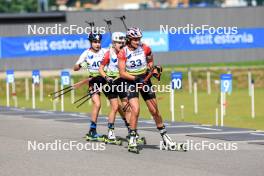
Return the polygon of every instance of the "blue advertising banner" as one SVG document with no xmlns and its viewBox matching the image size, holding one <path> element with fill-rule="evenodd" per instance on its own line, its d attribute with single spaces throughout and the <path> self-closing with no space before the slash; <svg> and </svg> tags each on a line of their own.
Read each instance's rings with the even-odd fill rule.
<svg viewBox="0 0 264 176">
<path fill-rule="evenodd" d="M 51 35 L 47 36 L 32 36 L 10 37 L 2 37 L 2 48 L 1 46 L 2 53 L 2 58 L 25 57 L 53 56 L 68 55 L 78 55 L 82 53 L 86 49 L 90 47 L 89 41 L 87 39 L 87 35 Z M 110 42 L 110 37 L 106 33 L 103 37 L 102 47 L 108 47 Z"/>
<path fill-rule="evenodd" d="M 0 48 L 1 46 L 0 57 L 3 58 L 12 58 L 33 57 L 53 56 L 74 55 L 79 55 L 86 49 L 90 47 L 90 43 L 87 39 L 87 35 L 49 35 L 47 36 L 30 36 L 8 37 L 4 37 L 0 38 Z M 149 45 L 152 49 L 153 52 L 157 52 L 168 51 L 169 46 L 168 43 L 168 34 L 162 34 L 162 35 L 158 32 L 144 32 L 142 41 Z M 109 33 L 103 35 L 102 43 L 102 47 L 105 48 L 109 47 L 111 40 Z"/>
<path fill-rule="evenodd" d="M 238 27 L 237 34 L 233 34 L 227 35 L 223 34 L 219 35 L 215 34 L 209 34 L 208 32 L 202 35 L 190 34 L 169 34 L 169 51 L 173 51 L 196 50 L 203 50 L 222 49 L 226 49 L 249 48 L 264 48 L 264 28 L 251 28 L 239 29 Z"/>
<path fill-rule="evenodd" d="M 211 34 L 207 33 L 199 35 L 195 34 L 172 34 L 160 33 L 160 31 L 150 31 L 144 32 L 142 41 L 150 46 L 153 52 L 166 52 L 196 50 L 230 49 L 247 48 L 264 48 L 264 28 L 244 28 L 242 29 L 238 29 L 236 34 L 224 35 L 226 34 Z M 56 56 L 75 55 L 79 55 L 86 49 L 90 47 L 90 43 L 87 39 L 87 35 L 50 35 L 46 36 L 29 36 L 7 37 L 0 37 L 0 58 L 14 58 L 33 57 Z M 104 48 L 108 48 L 111 42 L 109 33 L 103 35 L 102 46 Z"/>
<path fill-rule="evenodd" d="M 159 30 L 154 32 L 143 32 L 143 36 L 142 41 L 143 42 L 150 46 L 153 52 L 165 52 L 169 51 L 169 43 L 168 34 L 160 34 Z"/>
</svg>

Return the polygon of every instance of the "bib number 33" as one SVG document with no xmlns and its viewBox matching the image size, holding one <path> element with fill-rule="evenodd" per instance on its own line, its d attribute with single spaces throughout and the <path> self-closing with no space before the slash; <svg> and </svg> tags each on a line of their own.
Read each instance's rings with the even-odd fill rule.
<svg viewBox="0 0 264 176">
<path fill-rule="evenodd" d="M 138 67 L 142 66 L 142 63 L 140 59 L 139 59 L 135 61 L 130 61 L 131 67 L 131 68 Z"/>
</svg>

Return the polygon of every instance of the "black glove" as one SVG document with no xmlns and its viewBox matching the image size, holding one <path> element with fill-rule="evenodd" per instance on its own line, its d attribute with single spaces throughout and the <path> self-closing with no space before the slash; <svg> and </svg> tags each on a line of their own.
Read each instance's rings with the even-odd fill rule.
<svg viewBox="0 0 264 176">
<path fill-rule="evenodd" d="M 162 67 L 163 66 L 157 65 L 153 67 L 155 68 L 155 70 L 156 68 L 158 73 L 162 73 L 163 70 Z"/>
<path fill-rule="evenodd" d="M 139 76 L 135 76 L 135 81 L 136 83 L 140 83 L 144 84 L 144 82 L 145 82 L 143 78 Z"/>
<path fill-rule="evenodd" d="M 105 75 L 105 79 L 108 84 L 112 84 L 114 81 L 114 79 L 110 77 L 106 76 Z"/>
</svg>

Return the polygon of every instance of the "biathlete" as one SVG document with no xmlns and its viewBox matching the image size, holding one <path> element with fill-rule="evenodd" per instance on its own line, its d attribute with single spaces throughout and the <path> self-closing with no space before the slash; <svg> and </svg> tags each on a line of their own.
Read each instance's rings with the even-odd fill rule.
<svg viewBox="0 0 264 176">
<path fill-rule="evenodd" d="M 91 32 L 88 36 L 88 39 L 90 43 L 91 47 L 83 52 L 74 66 L 74 71 L 77 71 L 81 69 L 81 68 L 86 69 L 89 71 L 89 76 L 90 80 L 88 84 L 89 84 L 89 90 L 90 92 L 94 92 L 91 97 L 92 101 L 92 105 L 91 120 L 89 132 L 86 135 L 86 140 L 91 141 L 100 141 L 104 142 L 105 138 L 103 135 L 99 135 L 96 130 L 97 124 L 97 120 L 100 109 L 101 108 L 100 91 L 96 90 L 97 87 L 101 87 L 102 86 L 106 83 L 105 79 L 101 76 L 100 77 L 99 68 L 100 64 L 104 57 L 106 50 L 106 49 L 101 48 L 101 44 L 102 36 L 101 34 L 95 32 Z"/>
<path fill-rule="evenodd" d="M 128 151 L 133 152 L 139 153 L 139 151 L 136 140 L 137 130 L 137 124 L 140 111 L 139 98 L 139 91 L 143 98 L 150 112 L 154 119 L 163 141 L 165 145 L 174 147 L 176 144 L 168 135 L 161 116 L 158 109 L 156 97 L 155 92 L 152 92 L 150 88 L 148 91 L 143 91 L 147 89 L 137 89 L 137 85 L 142 85 L 150 87 L 152 86 L 150 79 L 145 80 L 148 74 L 148 70 L 152 70 L 154 66 L 153 57 L 150 47 L 145 44 L 141 43 L 142 33 L 139 28 L 129 28 L 126 33 L 126 44 L 118 54 L 118 64 L 120 76 L 127 81 L 128 87 L 128 99 L 131 110 L 130 123 L 130 136 L 128 146 Z"/>
<path fill-rule="evenodd" d="M 114 124 L 117 112 L 119 112 L 126 125 L 128 129 L 128 133 L 130 133 L 130 129 L 129 124 L 130 116 L 131 114 L 129 106 L 126 109 L 124 113 L 123 108 L 126 104 L 127 106 L 128 101 L 127 97 L 126 86 L 124 80 L 119 76 L 118 63 L 117 55 L 121 49 L 122 49 L 125 44 L 125 40 L 126 36 L 124 33 L 120 32 L 114 32 L 112 35 L 112 44 L 109 49 L 105 54 L 104 58 L 99 68 L 99 71 L 101 75 L 105 79 L 108 84 L 110 89 L 104 91 L 105 95 L 106 95 L 110 102 L 111 107 L 108 120 L 108 133 L 106 141 L 107 143 L 120 144 L 120 140 L 116 138 L 114 131 Z M 137 140 L 138 144 L 145 143 L 144 138 L 139 138 L 138 136 Z M 122 105 L 119 105 L 119 102 L 118 97 L 120 98 L 121 102 Z"/>
</svg>

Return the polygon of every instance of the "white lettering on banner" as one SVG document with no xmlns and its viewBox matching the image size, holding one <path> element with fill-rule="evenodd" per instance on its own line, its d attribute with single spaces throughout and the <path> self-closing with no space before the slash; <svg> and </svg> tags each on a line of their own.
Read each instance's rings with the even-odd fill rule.
<svg viewBox="0 0 264 176">
<path fill-rule="evenodd" d="M 219 44 L 233 44 L 254 43 L 254 37 L 252 34 L 246 33 L 242 33 L 244 34 L 230 35 L 214 35 L 216 36 L 210 35 L 198 35 L 190 37 L 189 38 L 190 43 L 193 45 L 202 45 Z"/>
<path fill-rule="evenodd" d="M 65 39 L 56 41 L 52 41 L 48 42 L 46 39 L 40 40 L 30 40 L 30 42 L 27 42 L 23 43 L 23 44 L 25 51 L 35 52 L 53 50 L 66 50 L 81 49 L 85 49 L 89 48 L 90 45 L 88 41 L 81 38 L 78 40 L 67 40 Z"/>
<path fill-rule="evenodd" d="M 246 43 L 252 43 L 254 42 L 254 38 L 252 34 L 242 33 L 244 34 L 232 35 L 219 35 L 215 36 L 214 40 L 215 44 L 229 44 Z"/>
<path fill-rule="evenodd" d="M 211 44 L 213 44 L 213 39 L 212 35 L 206 35 L 204 36 L 197 36 L 191 37 L 189 38 L 191 43 L 191 44 L 196 45 L 194 44 L 198 45 Z"/>
<path fill-rule="evenodd" d="M 89 44 L 90 45 L 88 41 L 81 38 L 82 39 L 76 40 L 65 40 L 65 39 L 58 41 L 51 41 L 49 45 L 50 49 L 53 50 L 64 50 L 81 49 L 85 49 L 89 48 Z"/>
<path fill-rule="evenodd" d="M 31 41 L 27 43 L 23 43 L 24 47 L 25 50 L 28 51 L 47 51 L 48 49 L 48 44 L 47 40 L 41 40 L 37 41 L 31 40 Z"/>
<path fill-rule="evenodd" d="M 143 43 L 145 43 L 151 46 L 157 46 L 166 45 L 166 40 L 165 42 L 164 38 L 160 38 L 155 40 L 154 38 L 144 38 L 142 39 Z"/>
</svg>

